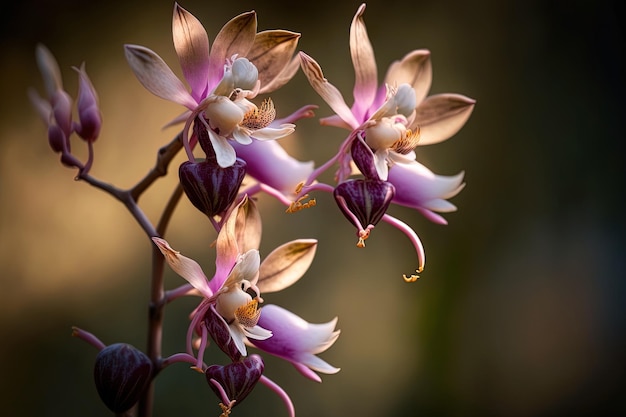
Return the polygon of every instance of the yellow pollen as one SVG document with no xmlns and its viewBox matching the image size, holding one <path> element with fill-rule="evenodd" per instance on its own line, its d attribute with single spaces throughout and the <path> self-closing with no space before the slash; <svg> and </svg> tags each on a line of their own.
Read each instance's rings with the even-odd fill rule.
<svg viewBox="0 0 626 417">
<path fill-rule="evenodd" d="M 316 201 L 314 198 L 310 200 L 303 203 L 302 204 L 302 200 L 309 198 L 309 194 L 305 194 L 294 202 L 292 202 L 288 208 L 286 210 L 287 213 L 294 213 L 300 211 L 300 210 L 312 207 L 316 205 Z"/>
<path fill-rule="evenodd" d="M 420 137 L 420 129 L 419 126 L 414 133 L 410 128 L 406 130 L 402 137 L 392 144 L 391 149 L 401 154 L 407 154 L 413 150 L 417 145 L 419 141 Z"/>
<path fill-rule="evenodd" d="M 233 407 L 236 400 L 232 400 L 228 405 L 224 405 L 224 404 L 220 402 L 219 405 L 222 410 L 222 412 L 220 415 L 220 417 L 228 417 L 231 413 L 232 407 Z"/>
<path fill-rule="evenodd" d="M 423 271 L 423 267 L 420 267 L 420 268 L 416 270 L 417 274 L 412 274 L 409 276 L 403 274 L 403 278 L 405 282 L 410 283 L 417 281 L 420 278 L 418 274 L 422 272 Z"/>
<path fill-rule="evenodd" d="M 276 115 L 276 111 L 272 101 L 270 98 L 264 100 L 259 108 L 256 107 L 248 111 L 244 116 L 242 123 L 242 125 L 248 128 L 253 129 L 261 129 L 267 127 L 274 120 Z"/>
<path fill-rule="evenodd" d="M 370 229 L 366 229 L 364 230 L 360 230 L 358 236 L 359 238 L 356 246 L 360 248 L 364 248 L 366 246 L 365 244 L 365 240 L 369 237 L 370 233 Z"/>
<path fill-rule="evenodd" d="M 314 198 L 310 200 L 303 203 L 302 201 L 309 198 L 309 194 L 304 194 L 303 196 L 299 197 L 296 201 L 292 202 L 288 208 L 286 209 L 286 213 L 294 213 L 304 209 L 312 207 L 316 205 L 316 201 Z M 305 181 L 299 183 L 296 187 L 295 192 L 296 195 L 300 193 L 304 187 Z"/>
<path fill-rule="evenodd" d="M 261 311 L 257 308 L 258 304 L 258 300 L 254 299 L 247 303 L 237 308 L 235 312 L 235 316 L 237 320 L 242 326 L 246 328 L 250 328 L 254 327 L 257 323 L 259 319 Z"/>
</svg>

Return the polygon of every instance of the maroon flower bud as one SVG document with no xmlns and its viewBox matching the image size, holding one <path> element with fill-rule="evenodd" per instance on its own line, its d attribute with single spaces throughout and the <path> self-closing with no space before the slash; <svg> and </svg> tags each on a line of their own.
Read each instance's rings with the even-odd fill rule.
<svg viewBox="0 0 626 417">
<path fill-rule="evenodd" d="M 61 128 L 57 124 L 51 123 L 48 127 L 48 137 L 49 143 L 53 151 L 57 153 L 60 153 L 64 151 L 66 146 L 66 138 L 65 134 Z"/>
<path fill-rule="evenodd" d="M 220 167 L 215 159 L 201 162 L 193 162 L 187 161 L 181 164 L 179 168 L 179 175 L 182 187 L 192 204 L 202 212 L 211 217 L 222 213 L 227 210 L 237 196 L 241 184 L 245 176 L 246 170 L 246 163 L 238 157 L 232 166 L 225 168 Z"/>
<path fill-rule="evenodd" d="M 372 150 L 358 134 L 356 138 L 352 143 L 351 150 L 352 158 L 358 168 L 366 179 L 378 180 L 379 176 L 376 170 L 374 159 L 374 154 Z"/>
<path fill-rule="evenodd" d="M 232 337 L 227 324 L 223 318 L 218 314 L 213 305 L 211 305 L 207 310 L 204 321 L 208 331 L 216 345 L 234 362 L 239 360 L 242 356 L 240 352 L 232 339 Z"/>
<path fill-rule="evenodd" d="M 131 345 L 123 343 L 118 343 L 107 346 L 100 351 L 96 358 L 94 373 L 96 387 L 101 399 L 110 410 L 116 413 L 124 412 L 133 406 L 148 387 L 152 377 L 152 363 L 146 355 Z"/>
<path fill-rule="evenodd" d="M 79 92 L 77 102 L 78 115 L 80 123 L 76 125 L 76 130 L 79 136 L 87 141 L 92 142 L 98 138 L 102 123 L 102 118 L 98 103 L 98 97 L 96 91 L 91 82 L 86 72 L 84 62 L 80 68 L 74 68 L 79 74 Z"/>
<path fill-rule="evenodd" d="M 364 241 L 369 235 L 369 230 L 379 222 L 385 213 L 393 198 L 395 193 L 395 187 L 390 183 L 385 181 L 370 179 L 353 179 L 339 184 L 334 191 L 334 196 L 339 206 L 343 213 L 357 228 L 357 234 L 359 238 L 358 246 L 361 247 L 365 246 Z"/>
<path fill-rule="evenodd" d="M 220 391 L 211 380 L 217 382 L 223 389 L 230 401 L 235 401 L 234 406 L 242 402 L 247 395 L 251 392 L 262 375 L 264 368 L 264 363 L 261 357 L 255 353 L 244 358 L 240 361 L 231 363 L 224 366 L 220 365 L 212 365 L 207 368 L 205 374 L 211 388 L 221 400 L 225 401 Z"/>
</svg>

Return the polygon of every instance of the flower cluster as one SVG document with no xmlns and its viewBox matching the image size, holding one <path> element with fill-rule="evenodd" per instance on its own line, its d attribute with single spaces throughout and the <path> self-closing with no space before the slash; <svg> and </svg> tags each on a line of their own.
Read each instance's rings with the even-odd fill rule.
<svg viewBox="0 0 626 417">
<path fill-rule="evenodd" d="M 88 173 L 93 161 L 93 145 L 102 124 L 96 92 L 82 65 L 78 70 L 80 83 L 77 105 L 78 121 L 72 121 L 72 99 L 62 86 L 59 68 L 52 54 L 43 46 L 37 47 L 37 58 L 46 86 L 47 100 L 31 91 L 31 100 L 48 127 L 48 138 L 53 150 L 60 153 L 63 164 L 79 169 L 78 178 L 107 192 L 124 204 L 152 242 L 155 256 L 186 281 L 177 288 L 165 290 L 158 261 L 153 271 L 151 308 L 147 354 L 123 342 L 107 346 L 92 334 L 75 327 L 74 334 L 99 349 L 94 372 L 96 386 L 105 405 L 118 414 L 138 405 L 140 416 L 151 415 L 150 394 L 153 379 L 166 367 L 182 361 L 205 375 L 209 386 L 217 396 L 224 417 L 260 382 L 281 396 L 291 416 L 296 413 L 287 392 L 265 375 L 264 353 L 287 360 L 305 377 L 320 383 L 320 374 L 334 374 L 340 370 L 317 356 L 333 345 L 339 336 L 336 317 L 325 323 L 313 324 L 279 305 L 265 304 L 264 296 L 291 286 L 305 275 L 314 258 L 318 242 L 313 239 L 295 239 L 261 256 L 262 220 L 253 196 L 263 192 L 278 199 L 290 214 L 316 205 L 312 192 L 332 192 L 340 212 L 356 227 L 357 245 L 363 248 L 373 228 L 382 220 L 407 234 L 417 253 L 417 274 L 403 275 L 407 282 L 416 281 L 425 264 L 424 248 L 412 227 L 386 213 L 391 203 L 415 209 L 434 223 L 447 224 L 441 214 L 457 210 L 449 200 L 464 188 L 462 172 L 454 176 L 436 175 L 417 160 L 416 147 L 444 141 L 458 132 L 471 115 L 475 101 L 459 94 L 427 95 L 433 78 L 429 50 L 414 50 L 391 64 L 380 86 L 374 53 L 363 19 L 365 3 L 358 8 L 350 28 L 350 50 L 355 73 L 352 105 L 348 105 L 337 87 L 327 81 L 317 61 L 297 48 L 300 34 L 284 30 L 258 31 L 255 11 L 240 14 L 225 24 L 211 44 L 201 21 L 175 3 L 172 24 L 174 46 L 184 78 L 180 80 L 160 56 L 146 46 L 125 45 L 126 59 L 140 83 L 152 94 L 183 106 L 185 110 L 167 125 L 183 124 L 179 136 L 158 151 L 157 166 L 131 190 L 122 190 L 95 178 Z M 332 157 L 316 166 L 314 161 L 300 161 L 290 156 L 276 140 L 293 134 L 298 120 L 314 116 L 315 105 L 305 105 L 285 117 L 277 118 L 278 110 L 271 98 L 256 99 L 286 85 L 299 69 L 335 114 L 320 120 L 322 125 L 345 129 L 349 132 Z M 182 194 L 205 216 L 216 231 L 214 271 L 207 276 L 199 263 L 179 253 L 164 237 L 168 222 Z M 162 308 L 182 296 L 200 296 L 200 301 L 190 315 L 184 351 L 162 358 L 160 346 Z M 157 226 L 151 224 L 137 203 L 138 198 L 160 176 L 166 175 L 167 166 L 182 148 L 188 157 L 178 168 L 180 187 L 175 190 Z M 70 137 L 74 132 L 87 142 L 90 160 L 83 164 L 70 152 Z M 205 363 L 205 350 L 214 343 L 231 361 L 225 365 Z M 321 174 L 337 166 L 334 183 L 322 182 Z"/>
</svg>

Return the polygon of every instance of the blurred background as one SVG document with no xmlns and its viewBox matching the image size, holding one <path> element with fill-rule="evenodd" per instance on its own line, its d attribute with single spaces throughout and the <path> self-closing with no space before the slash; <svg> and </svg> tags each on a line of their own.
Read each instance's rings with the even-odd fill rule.
<svg viewBox="0 0 626 417">
<path fill-rule="evenodd" d="M 266 302 L 280 304 L 312 322 L 325 322 L 338 315 L 341 338 L 321 357 L 343 370 L 335 375 L 323 375 L 321 385 L 304 379 L 287 363 L 267 357 L 266 374 L 291 394 L 298 417 L 359 415 L 488 416 L 626 416 L 626 360 L 623 199 L 625 183 L 623 144 L 624 61 L 623 22 L 613 1 L 417 1 L 374 0 L 369 2 L 364 17 L 382 77 L 389 63 L 416 48 L 431 49 L 434 75 L 431 93 L 461 93 L 478 100 L 472 117 L 458 134 L 442 144 L 418 148 L 418 159 L 439 174 L 452 175 L 464 169 L 468 186 L 452 200 L 460 210 L 446 215 L 449 226 L 433 225 L 413 211 L 393 207 L 390 211 L 418 231 L 427 252 L 427 267 L 417 284 L 405 284 L 400 276 L 416 268 L 414 251 L 403 233 L 381 222 L 363 250 L 355 247 L 354 231 L 327 195 L 317 194 L 318 206 L 290 216 L 268 195 L 258 198 L 265 227 L 261 255 L 292 238 L 317 238 L 320 242 L 315 262 L 302 280 L 285 291 L 265 297 Z M 0 402 L 4 416 L 110 416 L 100 402 L 91 378 L 96 349 L 70 335 L 74 325 L 94 333 L 106 343 L 126 342 L 145 349 L 150 244 L 121 204 L 85 183 L 74 181 L 75 172 L 62 166 L 48 146 L 44 127 L 27 100 L 26 91 L 31 86 L 44 91 L 34 58 L 35 45 L 42 41 L 55 55 L 63 72 L 65 87 L 74 97 L 78 87 L 73 67 L 83 63 L 99 93 L 104 122 L 92 175 L 121 187 L 131 187 L 153 166 L 157 150 L 178 132 L 161 127 L 182 111 L 178 106 L 155 97 L 141 87 L 124 60 L 123 43 L 135 43 L 154 49 L 180 75 L 171 39 L 171 0 L 133 1 L 26 0 L 5 5 L 0 41 L 0 146 L 0 269 Z M 257 10 L 259 29 L 286 29 L 302 33 L 299 48 L 315 58 L 350 103 L 354 75 L 348 49 L 349 25 L 360 1 L 185 1 L 180 4 L 202 21 L 212 41 L 223 24 L 241 12 Z M 203 377 L 181 363 L 170 367 L 157 378 L 155 416 L 218 416 L 217 401 Z M 215 237 L 208 222 L 183 199 L 166 236 L 175 248 L 194 258 L 211 274 L 214 262 L 209 244 Z M 295 134 L 280 141 L 297 158 L 322 162 L 332 154 L 346 132 L 303 119 Z M 280 118 L 306 103 L 319 104 L 318 117 L 332 113 L 299 73 L 290 84 L 272 95 Z M 166 311 L 164 355 L 183 351 L 189 313 L 198 299 L 184 299 L 171 304 Z M 261 385 L 233 412 L 233 416 L 288 416 L 277 396 Z M 139 203 L 154 222 L 175 183 L 179 155 L 168 178 L 160 181 Z M 173 289 L 183 280 L 167 270 L 166 286 Z M 225 364 L 225 356 L 213 348 L 206 359 Z"/>
</svg>

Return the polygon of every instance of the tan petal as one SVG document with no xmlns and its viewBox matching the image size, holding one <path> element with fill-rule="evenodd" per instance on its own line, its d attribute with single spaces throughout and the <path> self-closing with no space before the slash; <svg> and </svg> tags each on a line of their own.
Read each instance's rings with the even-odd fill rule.
<svg viewBox="0 0 626 417">
<path fill-rule="evenodd" d="M 270 30 L 257 33 L 252 46 L 246 57 L 257 67 L 262 87 L 270 83 L 278 76 L 279 76 L 292 59 L 301 35 L 298 33 L 282 30 Z"/>
<path fill-rule="evenodd" d="M 259 94 L 263 94 L 272 92 L 278 89 L 283 86 L 293 78 L 300 67 L 300 57 L 296 54 L 290 61 L 276 77 L 268 83 L 260 87 Z"/>
<path fill-rule="evenodd" d="M 192 93 L 197 100 L 207 87 L 208 73 L 209 51 L 209 42 L 207 34 L 200 21 L 187 11 L 175 3 L 173 15 L 172 28 L 174 46 L 185 78 L 192 89 Z"/>
<path fill-rule="evenodd" d="M 475 104 L 475 100 L 465 96 L 457 94 L 439 94 L 427 98 L 416 108 L 416 116 L 411 128 L 414 129 L 419 125 L 420 133 L 420 140 L 418 145 L 426 145 L 438 143 L 451 137 L 461 129 L 471 115 Z"/>
<path fill-rule="evenodd" d="M 211 48 L 209 73 L 210 77 L 220 77 L 223 73 L 223 67 L 226 61 L 236 54 L 240 57 L 245 57 L 252 46 L 255 38 L 257 26 L 256 12 L 250 11 L 237 16 L 225 24 L 216 37 Z M 213 79 L 213 81 L 219 81 L 219 79 Z"/>
<path fill-rule="evenodd" d="M 239 205 L 235 220 L 235 229 L 236 239 L 240 252 L 244 253 L 252 249 L 258 249 L 260 244 L 262 231 L 262 223 L 259 211 L 254 201 L 250 199 L 246 198 L 244 203 Z"/>
<path fill-rule="evenodd" d="M 151 238 L 164 256 L 165 259 L 169 266 L 179 275 L 188 281 L 191 285 L 202 293 L 205 297 L 209 297 L 213 294 L 208 285 L 208 281 L 199 264 L 195 261 L 182 255 L 177 251 L 172 248 L 166 240 L 156 237 Z"/>
<path fill-rule="evenodd" d="M 229 273 L 240 253 L 240 252 L 237 240 L 236 228 L 238 211 L 241 206 L 247 204 L 248 198 L 244 197 L 242 201 L 230 211 L 218 234 L 216 241 L 216 276 L 221 275 L 225 273 L 224 277 Z"/>
<path fill-rule="evenodd" d="M 157 54 L 151 50 L 142 46 L 126 44 L 125 47 L 125 54 L 128 62 L 136 76 L 143 86 L 155 95 L 164 99 L 178 103 L 190 109 L 194 109 L 198 105 L 188 92 L 183 84 L 176 76 L 163 60 Z"/>
<path fill-rule="evenodd" d="M 353 129 L 357 128 L 359 124 L 337 88 L 325 79 L 321 68 L 315 60 L 303 52 L 300 52 L 302 70 L 313 88 L 331 108 L 342 119 Z"/>
<path fill-rule="evenodd" d="M 393 86 L 397 86 L 403 83 L 408 83 L 415 89 L 417 103 L 422 102 L 427 95 L 430 89 L 432 80 L 432 66 L 430 58 L 430 52 L 424 48 L 419 50 L 415 50 L 404 56 L 401 61 L 396 61 L 390 65 L 385 80 L 386 83 Z"/>
<path fill-rule="evenodd" d="M 377 70 L 373 48 L 369 39 L 364 22 L 362 18 L 365 10 L 365 4 L 362 4 L 353 19 L 350 31 L 350 47 L 351 55 L 355 72 L 355 80 L 354 93 L 355 105 L 359 106 L 365 110 L 370 106 L 376 96 L 377 88 Z"/>
<path fill-rule="evenodd" d="M 290 286 L 302 277 L 311 264 L 315 254 L 317 246 L 317 240 L 313 239 L 299 239 L 284 244 L 278 247 L 267 256 L 261 264 L 259 271 L 259 278 L 257 284 L 259 290 L 263 293 L 279 291 Z"/>
</svg>

